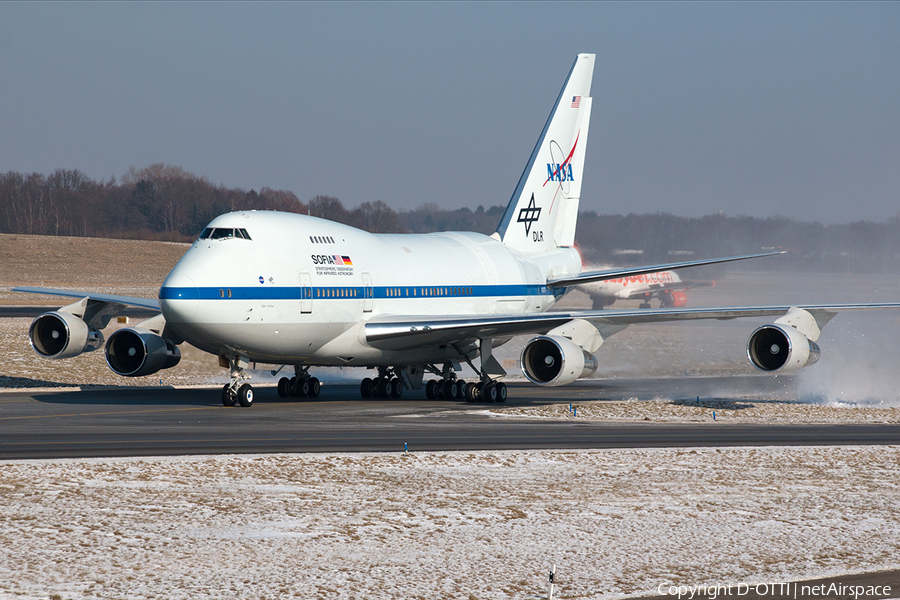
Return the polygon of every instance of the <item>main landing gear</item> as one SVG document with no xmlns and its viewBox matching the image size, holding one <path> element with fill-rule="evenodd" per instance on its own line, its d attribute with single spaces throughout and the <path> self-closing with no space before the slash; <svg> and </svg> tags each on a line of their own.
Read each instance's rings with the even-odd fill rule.
<svg viewBox="0 0 900 600">
<path fill-rule="evenodd" d="M 508 392 L 506 384 L 500 381 L 494 381 L 483 372 L 480 373 L 481 381 L 475 382 L 467 382 L 457 377 L 450 364 L 445 364 L 443 369 L 439 371 L 435 368 L 429 369 L 443 377 L 439 380 L 429 380 L 426 384 L 426 395 L 428 399 L 464 400 L 470 403 L 483 401 L 501 403 L 506 401 Z M 474 365 L 470 364 L 474 370 Z"/>
<path fill-rule="evenodd" d="M 404 385 L 402 379 L 398 377 L 392 368 L 379 368 L 379 375 L 375 378 L 364 378 L 361 383 L 360 388 L 360 392 L 363 398 L 400 398 L 404 390 Z"/>
<path fill-rule="evenodd" d="M 499 381 L 475 382 L 468 382 L 458 379 L 452 380 L 429 380 L 426 385 L 426 396 L 430 399 L 449 399 L 464 400 L 469 403 L 482 402 L 493 402 L 502 403 L 506 401 L 508 393 L 506 383 Z"/>
<path fill-rule="evenodd" d="M 321 382 L 315 377 L 311 377 L 308 372 L 309 367 L 305 367 L 295 366 L 295 376 L 290 378 L 283 377 L 279 380 L 277 388 L 279 397 L 309 397 L 313 398 L 319 395 L 321 388 Z"/>
</svg>

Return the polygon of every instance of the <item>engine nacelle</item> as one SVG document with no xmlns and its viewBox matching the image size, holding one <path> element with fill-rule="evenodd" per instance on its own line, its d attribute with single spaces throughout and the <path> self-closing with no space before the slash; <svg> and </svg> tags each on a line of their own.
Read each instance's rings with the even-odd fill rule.
<svg viewBox="0 0 900 600">
<path fill-rule="evenodd" d="M 70 358 L 85 352 L 96 350 L 103 344 L 104 338 L 101 332 L 74 314 L 66 312 L 56 311 L 45 313 L 34 319 L 29 329 L 29 339 L 32 347 L 36 353 L 45 358 L 58 359 Z"/>
<path fill-rule="evenodd" d="M 686 306 L 687 302 L 687 295 L 686 291 L 677 290 L 673 291 L 665 292 L 660 295 L 662 305 L 667 308 L 680 308 Z"/>
<path fill-rule="evenodd" d="M 748 356 L 752 364 L 761 371 L 772 372 L 791 373 L 818 361 L 820 354 L 820 347 L 804 335 L 789 325 L 772 324 L 760 327 L 753 332 L 749 339 L 747 349 Z"/>
<path fill-rule="evenodd" d="M 181 354 L 177 346 L 171 341 L 166 339 L 152 331 L 140 328 L 134 327 L 118 330 L 109 337 L 105 350 L 107 365 L 118 375 L 132 377 L 151 375 L 163 369 L 167 369 L 175 366 L 180 362 Z"/>
<path fill-rule="evenodd" d="M 529 341 L 524 348 L 522 353 L 521 362 L 526 378 L 537 385 L 548 386 L 557 386 L 569 384 L 578 379 L 590 376 L 597 371 L 598 365 L 596 357 L 567 338 L 558 336 L 539 336 Z"/>
</svg>

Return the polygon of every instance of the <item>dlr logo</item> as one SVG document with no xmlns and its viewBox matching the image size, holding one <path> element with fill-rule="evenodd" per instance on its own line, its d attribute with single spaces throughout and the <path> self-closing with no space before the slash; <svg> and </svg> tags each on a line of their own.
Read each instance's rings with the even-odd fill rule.
<svg viewBox="0 0 900 600">
<path fill-rule="evenodd" d="M 533 241 L 536 242 L 542 242 L 543 240 L 543 231 L 533 231 L 532 233 Z"/>
</svg>

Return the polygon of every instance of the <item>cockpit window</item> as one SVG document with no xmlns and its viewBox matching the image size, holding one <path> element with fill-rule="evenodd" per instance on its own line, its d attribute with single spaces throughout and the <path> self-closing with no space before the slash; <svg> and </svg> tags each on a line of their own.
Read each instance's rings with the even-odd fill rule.
<svg viewBox="0 0 900 600">
<path fill-rule="evenodd" d="M 240 228 L 207 228 L 200 234 L 199 239 L 215 239 L 240 238 L 248 240 L 252 240 L 246 229 Z"/>
<path fill-rule="evenodd" d="M 230 228 L 215 228 L 211 235 L 211 239 L 217 239 L 230 238 L 234 237 L 234 229 Z"/>
</svg>

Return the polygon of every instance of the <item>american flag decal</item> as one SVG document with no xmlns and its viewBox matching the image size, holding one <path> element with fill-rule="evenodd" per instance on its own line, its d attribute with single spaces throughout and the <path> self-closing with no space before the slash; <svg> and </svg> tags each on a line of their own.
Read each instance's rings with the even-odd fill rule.
<svg viewBox="0 0 900 600">
<path fill-rule="evenodd" d="M 571 108 L 579 108 L 581 99 L 581 96 L 573 96 L 572 102 L 571 104 Z"/>
</svg>

